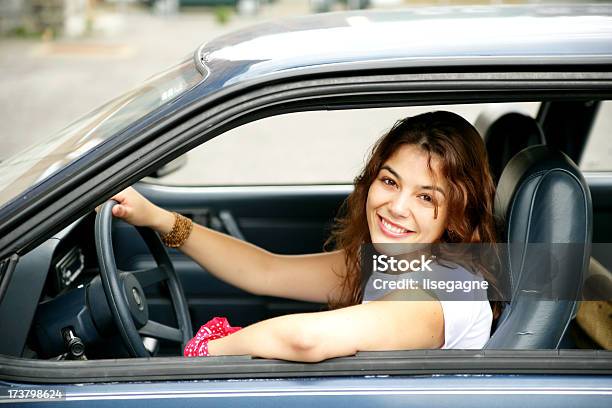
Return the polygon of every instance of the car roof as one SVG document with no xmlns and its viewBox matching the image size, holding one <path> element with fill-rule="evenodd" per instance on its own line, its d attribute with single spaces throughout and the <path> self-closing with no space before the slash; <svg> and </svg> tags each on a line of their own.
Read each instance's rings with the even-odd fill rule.
<svg viewBox="0 0 612 408">
<path fill-rule="evenodd" d="M 391 11 L 369 11 L 326 13 L 259 24 L 218 38 L 202 45 L 198 51 L 198 60 L 209 77 L 206 81 L 209 89 L 217 89 L 247 80 L 285 73 L 294 77 L 301 72 L 309 73 L 358 70 L 389 68 L 460 66 L 579 64 L 604 64 L 612 62 L 612 5 L 543 5 L 503 6 L 413 7 L 408 9 Z"/>
</svg>

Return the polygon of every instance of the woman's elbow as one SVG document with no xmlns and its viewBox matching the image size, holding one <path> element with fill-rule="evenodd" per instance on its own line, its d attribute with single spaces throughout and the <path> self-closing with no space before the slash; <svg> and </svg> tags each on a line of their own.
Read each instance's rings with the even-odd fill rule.
<svg viewBox="0 0 612 408">
<path fill-rule="evenodd" d="M 296 355 L 294 360 L 299 361 L 315 363 L 331 358 L 352 355 L 357 351 L 343 346 L 349 346 L 336 344 L 331 347 L 322 336 L 318 335 L 315 331 L 303 330 L 296 331 L 291 343 L 292 354 Z"/>
<path fill-rule="evenodd" d="M 320 344 L 319 346 L 317 337 L 314 332 L 302 329 L 293 331 L 292 335 L 290 337 L 289 345 L 290 353 L 294 356 L 296 361 L 311 362 L 318 362 L 324 360 L 325 358 L 322 354 Z"/>
</svg>

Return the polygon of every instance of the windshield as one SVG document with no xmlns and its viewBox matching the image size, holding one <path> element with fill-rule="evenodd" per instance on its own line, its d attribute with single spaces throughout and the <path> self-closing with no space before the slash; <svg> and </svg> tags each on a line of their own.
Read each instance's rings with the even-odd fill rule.
<svg viewBox="0 0 612 408">
<path fill-rule="evenodd" d="M 78 120 L 51 137 L 32 145 L 20 152 L 0 162 L 0 208 L 30 187 L 45 179 L 69 163 L 75 160 L 132 123 L 191 88 L 203 79 L 202 74 L 198 71 L 192 57 L 151 78 L 137 88 L 109 102 Z"/>
</svg>

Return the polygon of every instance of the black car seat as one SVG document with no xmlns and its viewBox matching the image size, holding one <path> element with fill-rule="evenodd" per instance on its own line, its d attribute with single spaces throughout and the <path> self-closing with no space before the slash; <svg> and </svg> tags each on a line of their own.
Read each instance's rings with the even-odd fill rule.
<svg viewBox="0 0 612 408">
<path fill-rule="evenodd" d="M 491 123 L 484 133 L 484 140 L 488 154 L 490 166 L 494 182 L 497 183 L 502 172 L 506 165 L 514 155 L 523 149 L 530 146 L 540 144 L 545 144 L 545 139 L 544 134 L 540 126 L 534 118 L 517 112 L 511 112 L 503 115 Z"/>
<path fill-rule="evenodd" d="M 536 145 L 522 150 L 509 161 L 500 177 L 495 198 L 495 215 L 502 228 L 502 240 L 509 244 L 502 258 L 502 262 L 509 277 L 511 300 L 506 306 L 493 334 L 484 347 L 488 349 L 552 349 L 557 348 L 576 310 L 584 277 L 588 268 L 592 235 L 592 209 L 590 191 L 581 173 L 571 159 L 561 152 L 543 145 Z M 552 252 L 557 261 L 552 268 L 552 276 L 541 275 L 552 281 L 542 282 L 533 276 L 539 272 L 538 261 L 552 258 L 543 252 Z M 555 243 L 573 243 L 568 246 L 555 247 Z M 543 245 L 539 250 L 536 245 Z"/>
</svg>

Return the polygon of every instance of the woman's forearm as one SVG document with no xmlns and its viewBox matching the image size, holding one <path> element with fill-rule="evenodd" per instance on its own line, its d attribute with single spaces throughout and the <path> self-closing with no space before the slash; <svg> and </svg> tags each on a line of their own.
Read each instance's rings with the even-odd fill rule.
<svg viewBox="0 0 612 408">
<path fill-rule="evenodd" d="M 241 355 L 245 354 L 259 357 L 283 359 L 292 361 L 317 362 L 328 358 L 353 355 L 359 351 L 397 350 L 439 348 L 444 344 L 444 321 L 442 308 L 439 301 L 412 301 L 400 300 L 404 294 L 398 293 L 385 296 L 383 301 L 376 301 L 328 311 L 285 315 L 254 324 L 227 336 L 207 343 L 209 355 Z"/>
<path fill-rule="evenodd" d="M 212 274 L 228 283 L 254 294 L 263 294 L 266 285 L 264 274 L 269 269 L 273 254 L 256 246 L 194 223 L 192 231 L 187 240 L 179 249 Z M 174 214 L 157 206 L 155 222 L 151 227 L 158 232 L 162 234 L 170 232 L 174 224 Z"/>
<path fill-rule="evenodd" d="M 324 359 L 318 355 L 315 342 L 310 342 L 304 334 L 303 326 L 300 322 L 300 315 L 286 315 L 259 322 L 230 335 L 216 340 L 208 341 L 208 351 L 210 356 L 221 355 L 251 355 L 256 357 L 282 359 L 296 361 L 314 362 Z"/>
</svg>

